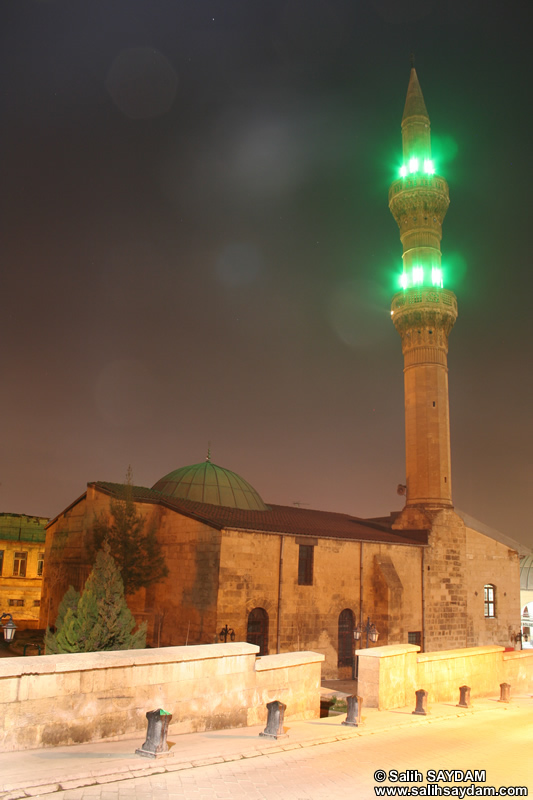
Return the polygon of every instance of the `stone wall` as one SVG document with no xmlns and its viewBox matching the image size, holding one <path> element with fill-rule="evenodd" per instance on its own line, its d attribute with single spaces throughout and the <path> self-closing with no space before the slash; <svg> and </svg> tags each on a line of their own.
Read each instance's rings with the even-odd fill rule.
<svg viewBox="0 0 533 800">
<path fill-rule="evenodd" d="M 338 666 L 339 616 L 344 609 L 352 610 L 356 624 L 370 616 L 380 633 L 380 641 L 390 643 L 407 641 L 409 631 L 422 631 L 421 576 L 421 548 L 316 538 L 314 548 L 312 585 L 298 585 L 299 536 L 233 531 L 223 531 L 221 541 L 217 620 L 217 631 L 227 624 L 234 629 L 237 639 L 246 640 L 248 615 L 255 607 L 267 611 L 269 624 L 268 653 L 275 653 L 277 648 L 283 653 L 304 648 L 324 654 L 323 678 L 351 677 L 351 664 L 343 676 Z"/>
<path fill-rule="evenodd" d="M 146 731 L 146 711 L 162 708 L 173 715 L 171 734 L 262 724 L 267 718 L 266 703 L 278 699 L 287 705 L 286 720 L 319 718 L 320 706 L 320 679 L 322 655 L 310 652 L 292 653 L 256 659 L 257 647 L 246 643 L 225 644 L 124 651 L 4 659 L 0 661 L 0 750 L 5 751 L 64 745 L 113 738 L 138 732 L 141 745 Z"/>
<path fill-rule="evenodd" d="M 506 652 L 503 647 L 494 645 L 425 653 L 418 653 L 419 647 L 412 645 L 380 647 L 359 651 L 359 677 L 358 692 L 363 698 L 365 705 L 383 710 L 415 705 L 415 691 L 422 688 L 428 692 L 428 702 L 458 702 L 460 685 L 471 686 L 471 697 L 499 696 L 501 682 L 510 683 L 512 693 L 531 693 L 533 689 L 533 650 Z"/>
<path fill-rule="evenodd" d="M 467 647 L 481 643 L 512 646 L 511 635 L 516 635 L 520 629 L 520 562 L 516 551 L 471 528 L 466 527 L 466 578 L 468 634 Z M 493 585 L 495 594 L 495 617 L 484 617 L 484 587 L 487 583 Z"/>
</svg>

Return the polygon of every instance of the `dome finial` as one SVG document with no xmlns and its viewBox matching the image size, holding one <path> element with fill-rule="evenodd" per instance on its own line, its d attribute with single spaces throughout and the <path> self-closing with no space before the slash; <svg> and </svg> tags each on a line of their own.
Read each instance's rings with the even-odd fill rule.
<svg viewBox="0 0 533 800">
<path fill-rule="evenodd" d="M 208 442 L 208 445 L 206 458 L 205 460 L 210 463 L 211 461 L 211 453 L 210 442 Z"/>
</svg>

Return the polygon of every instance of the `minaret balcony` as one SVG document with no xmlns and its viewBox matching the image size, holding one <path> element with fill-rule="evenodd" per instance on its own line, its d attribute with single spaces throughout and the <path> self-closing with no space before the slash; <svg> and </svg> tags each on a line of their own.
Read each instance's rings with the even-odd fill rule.
<svg viewBox="0 0 533 800">
<path fill-rule="evenodd" d="M 394 295 L 391 306 L 391 316 L 408 308 L 416 307 L 420 308 L 428 306 L 434 309 L 439 306 L 450 310 L 456 318 L 458 312 L 457 299 L 454 293 L 449 290 L 433 286 L 421 287 L 413 287 L 399 292 Z"/>
</svg>

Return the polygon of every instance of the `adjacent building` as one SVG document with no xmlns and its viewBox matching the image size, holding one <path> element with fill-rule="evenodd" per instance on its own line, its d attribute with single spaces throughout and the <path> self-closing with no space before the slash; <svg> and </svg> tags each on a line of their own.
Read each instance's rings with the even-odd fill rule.
<svg viewBox="0 0 533 800">
<path fill-rule="evenodd" d="M 19 514 L 0 513 L 0 608 L 2 613 L 10 613 L 18 627 L 25 628 L 38 627 L 39 621 L 46 532 L 45 528 L 49 518 Z"/>
</svg>

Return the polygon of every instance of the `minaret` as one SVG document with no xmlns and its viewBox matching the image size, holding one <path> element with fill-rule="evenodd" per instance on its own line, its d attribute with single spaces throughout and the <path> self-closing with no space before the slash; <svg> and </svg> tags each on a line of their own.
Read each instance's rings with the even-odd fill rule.
<svg viewBox="0 0 533 800">
<path fill-rule="evenodd" d="M 444 287 L 444 274 L 441 264 L 442 223 L 449 204 L 447 181 L 436 173 L 431 153 L 430 122 L 416 72 L 412 67 L 402 122 L 403 160 L 399 178 L 392 183 L 389 192 L 389 207 L 398 225 L 403 249 L 403 270 L 400 276 L 401 290 L 394 295 L 391 308 L 392 321 L 401 337 L 404 362 L 406 471 L 407 501 L 397 527 L 416 527 L 417 510 L 424 511 L 452 508 L 447 354 L 448 350 L 448 337 L 457 317 L 457 301 L 455 295 Z"/>
</svg>

